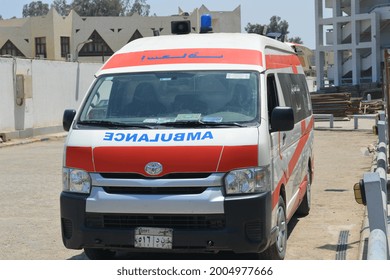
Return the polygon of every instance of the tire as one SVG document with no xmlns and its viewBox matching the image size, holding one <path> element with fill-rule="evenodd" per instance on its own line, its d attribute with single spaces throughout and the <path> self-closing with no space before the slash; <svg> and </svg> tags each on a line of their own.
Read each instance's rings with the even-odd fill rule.
<svg viewBox="0 0 390 280">
<path fill-rule="evenodd" d="M 308 215 L 310 211 L 311 207 L 311 171 L 309 166 L 307 176 L 307 182 L 308 180 L 306 191 L 302 201 L 296 212 L 297 215 L 303 217 Z"/>
<path fill-rule="evenodd" d="M 284 200 L 282 197 L 279 197 L 279 200 L 276 213 L 277 217 L 277 234 L 276 241 L 268 248 L 263 252 L 260 255 L 262 259 L 277 260 L 282 260 L 285 258 L 286 252 L 288 232 L 287 225 L 286 212 L 286 208 Z"/>
<path fill-rule="evenodd" d="M 84 252 L 87 257 L 91 260 L 113 260 L 117 252 L 109 250 L 105 249 L 88 248 L 84 248 Z"/>
</svg>

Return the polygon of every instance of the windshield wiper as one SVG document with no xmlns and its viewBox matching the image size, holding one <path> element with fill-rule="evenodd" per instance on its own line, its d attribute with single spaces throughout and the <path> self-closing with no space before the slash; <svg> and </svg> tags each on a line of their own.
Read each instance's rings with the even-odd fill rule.
<svg viewBox="0 0 390 280">
<path fill-rule="evenodd" d="M 190 121 L 183 121 L 169 122 L 159 123 L 159 125 L 163 126 L 182 127 L 203 127 L 201 126 L 208 127 L 245 127 L 245 125 L 236 122 L 232 123 L 224 122 L 206 122 L 199 120 L 192 120 Z"/>
<path fill-rule="evenodd" d="M 153 129 L 154 127 L 152 126 L 140 124 L 133 124 L 118 122 L 102 120 L 88 120 L 84 121 L 80 121 L 76 124 L 83 125 L 91 126 L 95 126 L 100 127 L 98 126 L 113 128 L 142 128 Z"/>
</svg>

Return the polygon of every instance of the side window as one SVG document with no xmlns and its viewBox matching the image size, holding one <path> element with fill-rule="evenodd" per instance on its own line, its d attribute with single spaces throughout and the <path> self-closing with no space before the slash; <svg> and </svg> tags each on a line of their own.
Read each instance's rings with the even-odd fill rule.
<svg viewBox="0 0 390 280">
<path fill-rule="evenodd" d="M 295 122 L 298 122 L 308 117 L 312 112 L 312 110 L 305 76 L 302 74 L 286 74 L 282 73 L 277 75 L 278 76 L 283 93 L 283 96 L 286 102 L 286 106 L 290 106 L 294 110 L 294 114 Z"/>
<path fill-rule="evenodd" d="M 267 89 L 268 109 L 268 113 L 269 121 L 271 120 L 271 116 L 273 109 L 279 105 L 277 88 L 274 74 L 269 74 L 267 77 Z"/>
</svg>

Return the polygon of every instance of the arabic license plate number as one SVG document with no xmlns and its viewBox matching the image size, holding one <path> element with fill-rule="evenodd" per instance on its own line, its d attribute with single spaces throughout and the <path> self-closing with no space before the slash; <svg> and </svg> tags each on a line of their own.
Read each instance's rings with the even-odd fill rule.
<svg viewBox="0 0 390 280">
<path fill-rule="evenodd" d="M 168 249 L 172 249 L 173 230 L 168 228 L 155 228 L 143 227 L 139 227 L 135 229 L 135 235 L 134 246 L 137 248 L 149 248 Z"/>
</svg>

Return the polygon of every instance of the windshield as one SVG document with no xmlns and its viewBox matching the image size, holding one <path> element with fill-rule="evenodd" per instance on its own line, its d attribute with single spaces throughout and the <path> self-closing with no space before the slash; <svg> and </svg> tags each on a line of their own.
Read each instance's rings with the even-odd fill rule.
<svg viewBox="0 0 390 280">
<path fill-rule="evenodd" d="M 146 127 L 161 125 L 177 125 L 185 126 L 185 124 L 194 123 L 198 125 L 226 125 L 243 126 L 259 122 L 259 101 L 258 97 L 259 81 L 259 73 L 248 71 L 182 71 L 178 72 L 132 73 L 101 76 L 96 82 L 82 109 L 78 124 L 97 126 Z"/>
</svg>

